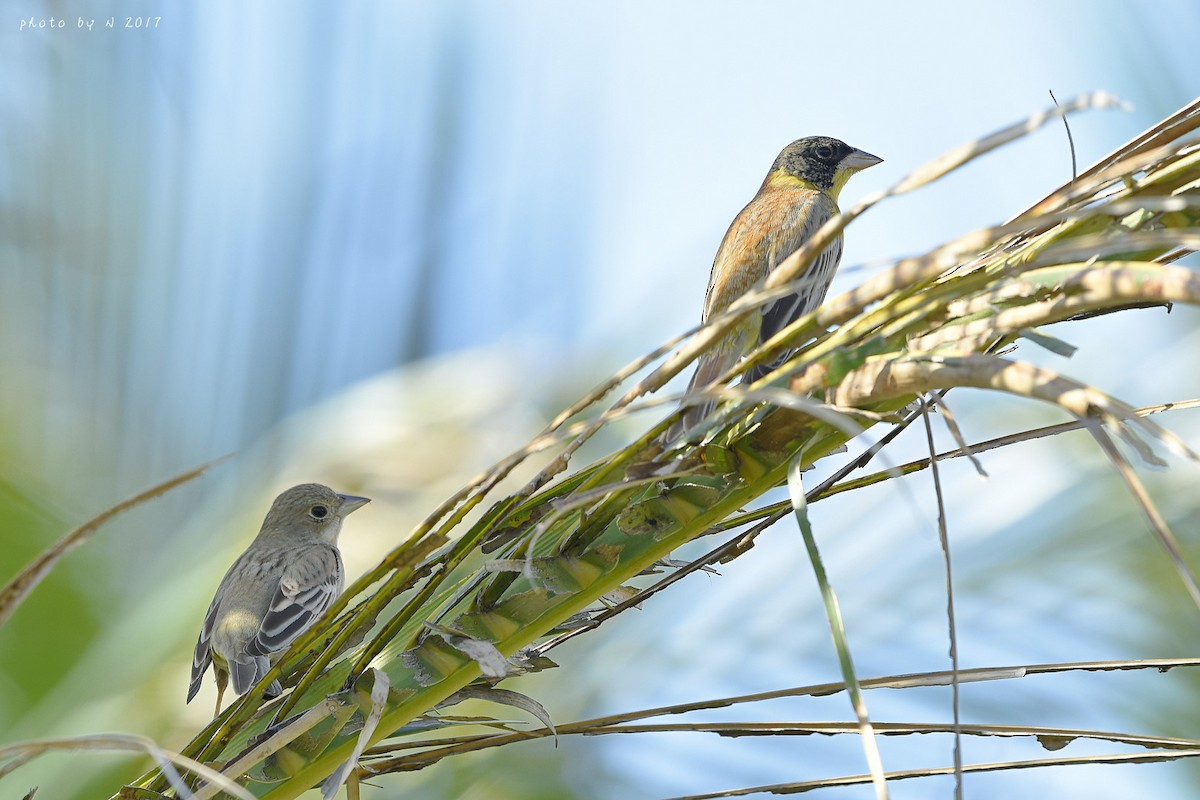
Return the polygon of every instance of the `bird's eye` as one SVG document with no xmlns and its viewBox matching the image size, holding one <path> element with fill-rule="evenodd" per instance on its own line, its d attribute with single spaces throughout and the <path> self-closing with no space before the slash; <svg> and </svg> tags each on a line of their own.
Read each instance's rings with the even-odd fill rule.
<svg viewBox="0 0 1200 800">
<path fill-rule="evenodd" d="M 827 145 L 820 145 L 815 152 L 819 159 L 826 160 L 833 158 L 833 149 Z"/>
<path fill-rule="evenodd" d="M 309 515 L 315 519 L 319 520 L 325 518 L 329 513 L 326 506 L 317 504 L 313 506 L 309 511 Z"/>
</svg>

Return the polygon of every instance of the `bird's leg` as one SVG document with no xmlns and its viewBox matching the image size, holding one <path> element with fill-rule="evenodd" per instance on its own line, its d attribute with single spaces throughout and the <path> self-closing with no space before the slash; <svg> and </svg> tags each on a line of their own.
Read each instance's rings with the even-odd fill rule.
<svg viewBox="0 0 1200 800">
<path fill-rule="evenodd" d="M 214 714 L 214 719 L 220 714 L 222 703 L 223 694 L 228 684 L 228 672 L 220 669 L 214 669 L 217 687 L 217 695 L 216 706 Z"/>
</svg>

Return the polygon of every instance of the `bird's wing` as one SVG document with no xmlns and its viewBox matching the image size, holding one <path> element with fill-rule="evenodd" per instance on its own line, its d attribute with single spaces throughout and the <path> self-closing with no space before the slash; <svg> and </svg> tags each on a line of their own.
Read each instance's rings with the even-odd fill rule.
<svg viewBox="0 0 1200 800">
<path fill-rule="evenodd" d="M 760 343 L 769 339 L 797 318 L 817 307 L 821 302 L 841 258 L 842 238 L 839 234 L 804 272 L 801 288 L 797 293 L 775 301 L 765 308 L 760 336 Z M 807 191 L 805 200 L 794 208 L 779 234 L 769 260 L 769 270 L 773 270 L 812 237 L 821 226 L 839 212 L 836 205 L 825 193 Z"/>
<path fill-rule="evenodd" d="M 246 651 L 251 656 L 264 656 L 284 648 L 328 608 L 341 592 L 344 582 L 342 561 L 336 549 L 326 544 L 313 544 L 295 554 L 287 570 L 282 575 L 256 636 L 247 644 Z"/>
<path fill-rule="evenodd" d="M 726 232 L 717 251 L 710 274 L 701 321 L 706 323 L 723 311 L 766 276 L 771 237 L 782 225 L 786 211 L 782 203 L 775 202 L 775 194 L 767 199 L 756 198 L 737 215 Z"/>
<path fill-rule="evenodd" d="M 840 233 L 801 275 L 801 287 L 797 292 L 774 301 L 764 308 L 758 343 L 765 342 L 802 315 L 816 308 L 823 300 L 841 258 L 842 238 Z M 838 213 L 837 204 L 821 192 L 808 192 L 805 200 L 795 206 L 786 223 L 782 226 L 769 258 L 769 270 L 772 270 L 811 238 L 822 225 Z M 747 377 L 755 381 L 787 357 L 782 355 L 771 364 L 764 364 L 751 370 Z"/>
<path fill-rule="evenodd" d="M 204 675 L 212 661 L 212 653 L 210 644 L 218 606 L 218 598 L 214 597 L 208 610 L 197 641 L 194 652 L 189 688 L 186 702 L 190 702 L 198 692 Z"/>
<path fill-rule="evenodd" d="M 710 322 L 763 280 L 774 265 L 776 251 L 783 245 L 795 250 L 794 236 L 797 217 L 813 203 L 809 197 L 820 194 L 816 189 L 764 187 L 738 214 L 728 228 L 717 251 L 710 274 L 702 317 L 704 323 Z M 701 355 L 688 388 L 689 392 L 708 387 L 733 366 L 759 341 L 761 315 L 749 315 Z M 693 426 L 711 411 L 716 403 L 710 401 L 690 407 L 668 433 L 668 439 L 674 438 L 680 431 Z"/>
</svg>

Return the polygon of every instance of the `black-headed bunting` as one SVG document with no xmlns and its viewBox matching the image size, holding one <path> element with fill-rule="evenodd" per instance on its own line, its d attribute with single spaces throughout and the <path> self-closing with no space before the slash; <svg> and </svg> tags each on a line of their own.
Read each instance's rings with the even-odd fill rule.
<svg viewBox="0 0 1200 800">
<path fill-rule="evenodd" d="M 720 245 L 712 266 L 702 318 L 705 324 L 760 282 L 838 212 L 838 195 L 850 176 L 883 160 L 832 137 L 814 136 L 792 142 L 779 154 L 754 198 L 735 217 Z M 687 391 L 691 392 L 710 386 L 746 354 L 822 302 L 841 258 L 842 240 L 840 233 L 801 275 L 799 291 L 774 301 L 744 319 L 701 355 Z M 690 406 L 668 434 L 668 441 L 699 422 L 715 405 L 709 402 Z M 746 383 L 757 380 L 783 362 L 790 354 L 782 353 L 770 363 L 755 366 L 742 377 Z"/>
</svg>

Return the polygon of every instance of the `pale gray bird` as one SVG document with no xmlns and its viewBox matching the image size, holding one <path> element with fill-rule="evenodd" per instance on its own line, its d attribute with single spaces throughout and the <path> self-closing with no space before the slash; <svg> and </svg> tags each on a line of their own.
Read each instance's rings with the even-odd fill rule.
<svg viewBox="0 0 1200 800">
<path fill-rule="evenodd" d="M 266 674 L 273 658 L 316 620 L 344 590 L 344 567 L 336 544 L 345 516 L 369 502 L 368 498 L 339 494 L 321 484 L 302 484 L 286 490 L 275 499 L 256 538 L 225 574 L 209 607 L 196 645 L 187 700 L 191 702 L 209 665 L 213 665 L 218 690 L 216 714 L 220 713 L 223 694 L 231 674 L 235 693 L 243 694 Z M 265 693 L 271 698 L 282 691 L 278 680 Z"/>
</svg>

